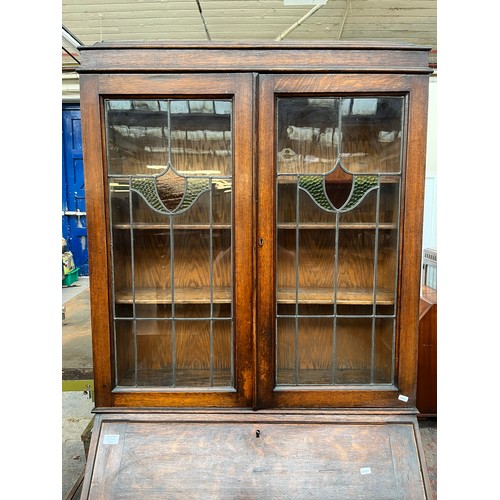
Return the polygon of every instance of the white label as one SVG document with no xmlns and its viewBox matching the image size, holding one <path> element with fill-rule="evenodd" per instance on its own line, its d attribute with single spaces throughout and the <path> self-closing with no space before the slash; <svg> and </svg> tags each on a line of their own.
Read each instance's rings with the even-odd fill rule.
<svg viewBox="0 0 500 500">
<path fill-rule="evenodd" d="M 409 398 L 408 397 L 403 395 L 399 395 L 398 398 L 400 400 L 404 402 L 407 402 Z"/>
<path fill-rule="evenodd" d="M 103 440 L 103 444 L 118 444 L 119 440 L 119 435 L 112 435 L 106 434 L 108 435 L 104 435 Z"/>
<path fill-rule="evenodd" d="M 371 468 L 369 467 L 364 467 L 360 469 L 360 472 L 362 475 L 371 474 Z"/>
</svg>

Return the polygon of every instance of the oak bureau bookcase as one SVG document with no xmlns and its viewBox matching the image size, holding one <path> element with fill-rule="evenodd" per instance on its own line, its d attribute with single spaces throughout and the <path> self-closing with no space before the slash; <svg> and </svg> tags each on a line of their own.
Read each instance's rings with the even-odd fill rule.
<svg viewBox="0 0 500 500">
<path fill-rule="evenodd" d="M 102 43 L 82 48 L 81 101 L 88 223 L 89 257 L 96 418 L 84 487 L 85 498 L 133 498 L 134 487 L 154 498 L 168 492 L 192 498 L 203 492 L 209 498 L 284 498 L 296 488 L 315 498 L 383 498 L 428 498 L 430 494 L 415 416 L 420 269 L 428 82 L 428 48 L 402 44 L 310 43 Z M 151 468 L 150 457 L 163 457 Z M 242 461 L 237 471 L 230 465 Z"/>
</svg>

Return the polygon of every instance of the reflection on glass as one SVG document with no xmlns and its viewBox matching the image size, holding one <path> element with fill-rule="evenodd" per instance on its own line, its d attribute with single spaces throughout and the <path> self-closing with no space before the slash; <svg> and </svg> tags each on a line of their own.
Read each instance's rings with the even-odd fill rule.
<svg viewBox="0 0 500 500">
<path fill-rule="evenodd" d="M 199 172 L 204 174 L 217 176 L 226 175 L 231 175 L 231 101 L 202 101 L 190 100 L 188 101 L 176 101 L 177 107 L 171 116 L 171 161 L 179 173 L 189 172 L 194 175 Z"/>
<path fill-rule="evenodd" d="M 332 170 L 339 160 L 347 172 L 358 173 L 399 173 L 401 168 L 401 143 L 404 103 L 404 97 L 363 97 L 349 98 L 345 97 L 303 98 L 279 98 L 278 104 L 277 168 L 279 173 L 325 173 Z"/>
<path fill-rule="evenodd" d="M 115 326 L 116 385 L 128 387 L 227 387 L 233 386 L 232 235 L 232 102 L 224 100 L 146 100 L 106 100 L 106 123 L 111 221 Z"/>
<path fill-rule="evenodd" d="M 337 162 L 339 142 L 338 114 L 339 98 L 321 98 L 317 99 L 299 98 L 279 98 L 278 104 L 277 168 L 279 173 L 324 173 L 332 169 Z"/>
<path fill-rule="evenodd" d="M 402 126 L 404 97 L 381 97 L 375 98 L 365 97 L 350 100 L 350 109 L 342 118 L 340 127 L 342 139 L 341 148 L 342 163 L 347 170 L 354 173 L 399 173 L 401 169 L 401 150 Z"/>
<path fill-rule="evenodd" d="M 160 101 L 140 100 L 106 100 L 106 122 L 108 165 L 108 172 L 112 174 L 134 174 L 155 175 L 159 166 L 167 165 L 168 129 L 168 111 L 160 105 Z"/>
<path fill-rule="evenodd" d="M 212 100 L 106 100 L 105 105 L 108 152 L 108 173 L 114 174 L 151 176 L 161 174 L 170 162 L 180 174 L 187 172 L 201 175 L 226 176 L 231 175 L 232 150 L 232 101 Z"/>
</svg>

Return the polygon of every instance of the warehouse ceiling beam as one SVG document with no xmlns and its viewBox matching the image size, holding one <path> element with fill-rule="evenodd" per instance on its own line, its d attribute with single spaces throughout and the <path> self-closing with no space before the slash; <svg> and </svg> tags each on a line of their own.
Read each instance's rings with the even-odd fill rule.
<svg viewBox="0 0 500 500">
<path fill-rule="evenodd" d="M 78 58 L 79 54 L 79 49 L 83 44 L 80 40 L 63 25 L 62 26 L 62 48 L 65 53 L 79 65 L 80 63 Z"/>
<path fill-rule="evenodd" d="M 196 0 L 196 1 L 200 15 L 205 31 L 207 38 L 208 41 L 211 41 L 211 39 L 207 26 L 203 13 L 202 6 L 201 8 L 200 0 Z"/>
<path fill-rule="evenodd" d="M 62 38 L 68 43 L 76 50 L 79 51 L 79 47 L 83 45 L 84 45 L 74 34 L 63 25 L 62 26 Z"/>
<path fill-rule="evenodd" d="M 346 0 L 346 2 L 343 17 L 341 25 L 338 36 L 338 40 L 340 40 L 343 33 L 344 28 L 348 13 L 350 11 L 351 7 L 351 0 Z"/>
<path fill-rule="evenodd" d="M 305 21 L 317 12 L 321 8 L 329 2 L 327 0 L 323 3 L 315 5 L 309 12 L 308 11 L 305 15 L 274 39 L 274 41 L 281 41 Z"/>
</svg>

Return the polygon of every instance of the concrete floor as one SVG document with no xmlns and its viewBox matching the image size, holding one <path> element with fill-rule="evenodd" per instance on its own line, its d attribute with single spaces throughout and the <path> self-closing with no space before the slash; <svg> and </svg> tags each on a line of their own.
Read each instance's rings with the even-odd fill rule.
<svg viewBox="0 0 500 500">
<path fill-rule="evenodd" d="M 90 398 L 82 392 L 63 392 L 62 405 L 62 498 L 65 499 L 85 469 L 86 462 L 83 442 L 81 437 L 92 418 L 91 411 L 93 407 L 93 403 Z"/>
<path fill-rule="evenodd" d="M 65 499 L 73 487 L 84 470 L 86 462 L 83 442 L 81 437 L 92 418 L 93 401 L 89 395 L 82 392 L 62 392 L 62 498 Z M 88 278 L 84 277 L 80 277 L 72 286 L 62 288 L 62 305 L 65 306 L 69 300 L 88 289 Z M 71 311 L 67 311 L 66 317 L 63 321 L 63 325 L 72 322 Z M 63 359 L 65 345 L 63 341 Z"/>
<path fill-rule="evenodd" d="M 86 463 L 84 446 L 82 436 L 92 419 L 92 411 L 94 404 L 90 396 L 83 391 L 63 392 L 62 397 L 62 499 L 68 499 L 68 495 L 72 490 L 84 471 Z M 75 301 L 71 301 L 66 310 L 66 314 L 63 320 L 63 373 L 66 367 L 74 368 L 81 373 L 85 373 L 90 370 L 92 366 L 89 324 L 90 310 L 88 304 L 88 293 L 80 296 L 78 300 L 79 304 L 75 306 Z M 437 419 L 429 418 L 419 421 L 423 448 L 427 462 L 429 477 L 434 494 L 434 498 L 437 499 Z M 82 276 L 73 285 L 62 289 L 62 305 L 65 306 L 73 298 L 88 290 L 89 286 L 88 278 Z"/>
</svg>

